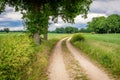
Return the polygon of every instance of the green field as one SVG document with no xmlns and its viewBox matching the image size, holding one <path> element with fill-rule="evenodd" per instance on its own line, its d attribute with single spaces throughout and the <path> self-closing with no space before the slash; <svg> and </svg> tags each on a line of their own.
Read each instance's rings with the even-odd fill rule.
<svg viewBox="0 0 120 80">
<path fill-rule="evenodd" d="M 33 40 L 28 37 L 28 34 L 22 33 L 11 33 L 5 34 L 7 33 L 1 33 L 0 36 L 0 80 L 32 80 L 47 80 L 47 76 L 46 71 L 48 64 L 49 54 L 54 46 L 58 40 L 64 37 L 69 36 L 68 34 L 48 34 L 49 40 L 47 41 L 42 41 L 42 44 L 39 46 L 35 45 L 33 41 Z"/>
<path fill-rule="evenodd" d="M 107 69 L 109 73 L 111 73 L 114 77 L 119 78 L 120 78 L 119 74 L 120 76 L 120 34 L 81 34 L 85 37 L 85 41 L 81 41 L 81 42 L 79 41 L 71 43 L 76 46 L 76 47 L 80 49 L 84 52 L 93 60 L 97 62 L 103 66 L 103 67 Z"/>
<path fill-rule="evenodd" d="M 46 41 L 43 40 L 41 45 L 39 46 L 35 45 L 33 41 L 33 40 L 28 37 L 28 34 L 22 33 L 7 33 L 9 34 L 4 33 L 0 33 L 0 80 L 17 80 L 22 79 L 33 80 L 37 80 L 41 79 L 43 80 L 47 80 L 47 76 L 46 71 L 48 65 L 49 57 L 51 51 L 54 46 L 58 40 L 64 37 L 71 36 L 71 34 L 48 34 L 48 40 Z M 120 38 L 120 34 L 81 34 L 85 37 L 85 41 L 79 42 L 81 41 L 79 41 L 72 43 L 74 45 L 78 48 L 82 50 L 84 52 L 93 60 L 99 64 L 101 64 L 102 67 L 106 68 L 107 71 L 115 77 L 116 77 L 116 79 L 120 78 Z"/>
</svg>

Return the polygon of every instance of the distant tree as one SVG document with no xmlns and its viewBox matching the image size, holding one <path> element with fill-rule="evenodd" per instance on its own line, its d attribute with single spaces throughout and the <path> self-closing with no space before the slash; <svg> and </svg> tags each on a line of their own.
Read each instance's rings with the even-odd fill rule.
<svg viewBox="0 0 120 80">
<path fill-rule="evenodd" d="M 81 28 L 79 31 L 79 32 L 86 33 L 92 32 L 93 31 L 86 28 Z"/>
<path fill-rule="evenodd" d="M 79 32 L 78 28 L 74 27 L 72 27 L 73 29 L 73 33 L 78 33 Z"/>
<path fill-rule="evenodd" d="M 85 28 L 82 28 L 78 31 L 80 32 L 84 32 L 85 30 Z"/>
<path fill-rule="evenodd" d="M 116 14 L 113 14 L 109 16 L 108 17 L 106 21 L 107 21 L 107 26 L 108 26 L 110 30 L 109 31 L 113 33 L 120 32 L 120 15 Z"/>
<path fill-rule="evenodd" d="M 0 32 L 4 32 L 1 28 Z"/>
<path fill-rule="evenodd" d="M 4 28 L 4 31 L 7 33 L 10 31 L 9 28 Z"/>
<path fill-rule="evenodd" d="M 58 33 L 65 33 L 65 29 L 62 27 L 60 28 L 56 28 L 55 32 Z"/>
<path fill-rule="evenodd" d="M 97 33 L 120 33 L 120 15 L 116 14 L 113 14 L 111 15 L 106 18 L 102 16 L 103 17 L 97 17 L 93 18 L 91 22 L 88 22 L 88 29 L 93 31 Z"/>
<path fill-rule="evenodd" d="M 69 26 L 65 28 L 61 27 L 62 28 L 56 28 L 55 31 L 51 31 L 53 32 L 60 33 L 77 33 L 79 31 L 78 28 Z"/>
<path fill-rule="evenodd" d="M 106 19 L 103 15 L 102 17 L 97 17 L 93 18 L 91 22 L 88 22 L 88 29 L 93 31 L 97 33 L 105 33 L 106 31 L 105 26 L 106 28 Z"/>
<path fill-rule="evenodd" d="M 73 33 L 74 31 L 72 27 L 69 26 L 65 28 L 65 33 Z"/>
</svg>

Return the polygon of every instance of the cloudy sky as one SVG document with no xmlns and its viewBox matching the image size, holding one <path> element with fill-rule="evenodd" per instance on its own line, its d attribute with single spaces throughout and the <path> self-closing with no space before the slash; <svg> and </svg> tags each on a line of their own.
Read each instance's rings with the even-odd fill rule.
<svg viewBox="0 0 120 80">
<path fill-rule="evenodd" d="M 91 21 L 91 20 L 93 17 L 104 16 L 106 17 L 112 14 L 120 14 L 120 4 L 119 6 L 120 0 L 94 0 L 90 7 L 90 10 L 88 14 L 88 18 L 86 19 L 81 18 L 81 15 L 78 15 L 75 19 L 75 24 L 66 23 L 65 24 L 59 16 L 59 19 L 58 23 L 54 23 L 49 26 L 49 30 L 53 30 L 57 27 L 61 27 L 72 26 L 80 28 L 86 27 L 86 23 L 90 21 Z M 16 11 L 12 8 L 7 6 L 6 9 L 6 11 L 0 15 L 0 29 L 4 29 L 2 28 L 7 27 L 11 29 L 9 30 L 23 30 L 24 28 L 22 22 L 22 18 L 21 20 L 22 14 L 21 16 L 20 12 L 13 12 Z"/>
</svg>

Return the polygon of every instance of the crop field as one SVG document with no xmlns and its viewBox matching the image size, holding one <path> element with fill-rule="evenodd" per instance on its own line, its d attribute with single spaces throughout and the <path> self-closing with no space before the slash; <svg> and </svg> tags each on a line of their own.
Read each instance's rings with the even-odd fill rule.
<svg viewBox="0 0 120 80">
<path fill-rule="evenodd" d="M 72 42 L 72 44 L 76 46 L 76 47 L 80 49 L 85 53 L 93 60 L 97 62 L 102 66 L 108 70 L 108 72 L 114 76 L 114 77 L 118 79 L 119 78 L 120 80 L 120 75 L 119 77 L 120 73 L 120 34 L 81 34 L 85 37 L 85 41 L 80 41 Z"/>
<path fill-rule="evenodd" d="M 7 33 L 1 33 L 0 36 L 0 80 L 19 80 L 23 79 L 32 80 L 40 80 L 38 79 L 46 80 L 47 77 L 46 72 L 46 67 L 47 69 L 49 55 L 48 55 L 54 46 L 57 41 L 61 38 L 68 36 L 67 34 L 48 34 L 49 40 L 47 41 L 43 41 L 41 45 L 40 46 L 36 46 L 33 41 L 33 40 L 29 38 L 27 34 L 23 33 L 11 33 L 5 34 Z"/>
</svg>

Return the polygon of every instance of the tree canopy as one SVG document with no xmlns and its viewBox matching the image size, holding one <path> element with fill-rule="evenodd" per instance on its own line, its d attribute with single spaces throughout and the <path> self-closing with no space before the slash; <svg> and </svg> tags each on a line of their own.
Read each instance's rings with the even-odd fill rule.
<svg viewBox="0 0 120 80">
<path fill-rule="evenodd" d="M 10 31 L 9 28 L 4 28 L 4 31 L 7 33 Z"/>
<path fill-rule="evenodd" d="M 62 18 L 65 22 L 69 22 L 73 23 L 74 21 L 74 19 L 77 15 L 82 14 L 84 18 L 85 17 L 88 17 L 86 16 L 87 14 L 89 9 L 90 3 L 91 5 L 92 0 L 0 0 L 0 13 L 4 11 L 6 5 L 8 5 L 14 7 L 15 7 L 16 11 L 21 11 L 21 12 L 23 15 L 23 19 L 25 20 L 25 24 L 27 28 L 34 36 L 35 37 L 36 37 L 35 34 L 39 37 L 38 35 L 42 34 L 43 33 L 47 33 L 48 24 L 49 16 L 51 16 L 53 21 L 56 22 L 58 21 L 58 16 L 62 17 Z M 37 40 L 37 43 L 39 43 L 39 40 Z M 38 39 L 40 38 L 36 38 Z"/>
<path fill-rule="evenodd" d="M 91 22 L 88 22 L 88 29 L 93 31 L 97 33 L 120 33 L 120 15 L 116 14 L 113 14 L 107 17 L 107 18 L 103 16 L 101 17 L 97 17 L 93 18 Z"/>
<path fill-rule="evenodd" d="M 43 11 L 45 6 L 48 5 L 49 5 L 50 11 L 53 13 L 50 15 L 55 15 L 53 16 L 54 20 L 56 20 L 55 17 L 59 15 L 63 18 L 63 20 L 70 22 L 73 22 L 73 18 L 80 14 L 83 14 L 86 18 L 86 15 L 89 9 L 89 6 L 92 1 L 93 0 L 0 0 L 1 4 L 0 2 L 0 10 L 1 12 L 4 11 L 5 7 L 5 5 L 7 5 L 15 7 L 16 10 L 22 10 L 20 11 L 26 10 L 27 12 L 31 12 L 35 13 Z"/>
</svg>

